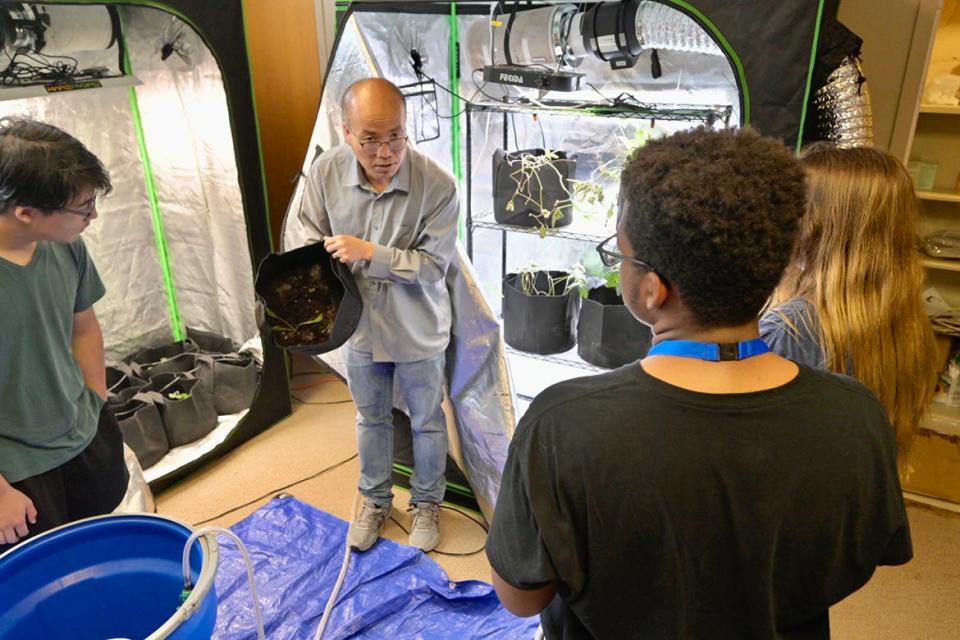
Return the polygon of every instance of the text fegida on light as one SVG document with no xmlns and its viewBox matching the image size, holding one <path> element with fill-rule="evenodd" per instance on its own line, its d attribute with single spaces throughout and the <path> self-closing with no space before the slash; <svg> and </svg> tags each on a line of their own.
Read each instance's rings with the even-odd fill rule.
<svg viewBox="0 0 960 640">
<path fill-rule="evenodd" d="M 499 78 L 501 81 L 514 82 L 523 82 L 523 77 L 519 75 L 506 73 L 499 73 Z"/>
</svg>

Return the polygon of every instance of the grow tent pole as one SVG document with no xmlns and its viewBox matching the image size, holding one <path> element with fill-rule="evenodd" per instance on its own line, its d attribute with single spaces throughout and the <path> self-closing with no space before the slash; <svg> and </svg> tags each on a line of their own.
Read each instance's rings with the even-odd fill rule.
<svg viewBox="0 0 960 640">
<path fill-rule="evenodd" d="M 460 130 L 459 63 L 459 41 L 456 2 L 450 2 L 449 27 L 449 42 L 448 81 L 451 88 L 456 90 L 451 91 L 451 112 L 454 116 L 451 120 L 451 148 L 453 173 L 459 189 L 463 182 L 463 175 L 461 163 Z M 458 220 L 458 238 L 463 239 L 466 231 L 464 218 L 460 216 Z"/>
<path fill-rule="evenodd" d="M 173 340 L 178 343 L 186 338 L 177 302 L 168 250 L 152 166 L 147 148 L 135 86 L 128 89 L 135 134 L 137 139 L 139 155 L 143 168 L 145 186 L 150 205 L 152 225 L 161 269 L 171 325 Z M 124 64 L 126 73 L 132 74 L 128 53 L 124 42 Z"/>
</svg>

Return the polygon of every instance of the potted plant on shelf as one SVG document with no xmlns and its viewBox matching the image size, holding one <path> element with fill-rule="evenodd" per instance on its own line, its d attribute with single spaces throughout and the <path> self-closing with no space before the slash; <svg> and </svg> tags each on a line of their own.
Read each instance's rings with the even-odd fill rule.
<svg viewBox="0 0 960 640">
<path fill-rule="evenodd" d="M 582 301 L 577 326 L 577 352 L 581 359 L 596 366 L 607 368 L 615 368 L 644 357 L 650 348 L 652 335 L 649 328 L 635 318 L 623 303 L 618 269 L 606 269 L 598 279 L 600 285 L 592 287 Z"/>
<path fill-rule="evenodd" d="M 576 333 L 575 324 L 581 296 L 586 295 L 587 285 L 585 271 L 582 265 L 576 265 L 568 271 L 544 269 L 533 262 L 503 277 L 503 312 L 504 338 L 507 344 L 519 350 L 531 353 L 544 354 L 560 353 L 569 349 L 573 346 Z"/>
<path fill-rule="evenodd" d="M 497 149 L 493 156 L 493 177 L 494 217 L 497 223 L 539 229 L 540 236 L 544 237 L 549 229 L 565 226 L 572 222 L 571 180 L 575 174 L 576 158 L 561 151 L 546 149 L 535 149 L 513 152 Z"/>
</svg>

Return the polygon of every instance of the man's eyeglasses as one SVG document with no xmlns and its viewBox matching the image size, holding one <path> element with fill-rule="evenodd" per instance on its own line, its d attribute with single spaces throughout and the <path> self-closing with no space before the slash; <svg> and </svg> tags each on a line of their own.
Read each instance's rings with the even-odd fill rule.
<svg viewBox="0 0 960 640">
<path fill-rule="evenodd" d="M 643 268 L 658 274 L 664 280 L 663 276 L 652 266 L 647 263 L 637 259 L 626 256 L 619 252 L 617 244 L 617 239 L 616 235 L 612 235 L 600 243 L 596 248 L 603 264 L 608 267 L 614 267 L 626 260 Z"/>
<path fill-rule="evenodd" d="M 362 141 L 360 145 L 366 155 L 373 156 L 378 155 L 382 146 L 386 145 L 392 153 L 397 153 L 404 149 L 407 143 L 408 136 L 404 135 L 394 135 L 385 140 L 370 140 Z"/>
<path fill-rule="evenodd" d="M 96 199 L 95 197 L 84 203 L 83 209 L 77 209 L 66 207 L 62 207 L 57 210 L 82 217 L 84 221 L 88 221 L 93 216 L 96 211 Z"/>
</svg>

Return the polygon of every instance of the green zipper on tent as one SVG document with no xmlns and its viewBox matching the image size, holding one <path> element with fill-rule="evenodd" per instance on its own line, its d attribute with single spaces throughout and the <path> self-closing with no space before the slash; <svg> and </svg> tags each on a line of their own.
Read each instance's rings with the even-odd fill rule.
<svg viewBox="0 0 960 640">
<path fill-rule="evenodd" d="M 148 151 L 135 87 L 130 86 L 128 92 L 140 159 L 143 166 L 144 180 L 151 211 L 151 219 L 161 268 L 168 307 L 173 338 L 177 342 L 184 340 L 186 336 L 177 303 L 173 276 L 170 264 L 170 259 L 151 161 Z M 124 73 L 132 74 L 129 53 L 124 43 Z"/>
<path fill-rule="evenodd" d="M 805 89 L 796 147 L 796 151 L 800 151 L 803 140 L 803 133 L 807 114 L 813 76 L 819 42 L 821 22 L 824 8 L 824 0 L 820 0 L 817 14 L 816 23 L 812 47 L 809 63 L 807 80 Z"/>
<path fill-rule="evenodd" d="M 449 26 L 449 56 L 448 69 L 449 84 L 451 91 L 451 148 L 453 173 L 459 187 L 463 182 L 463 173 L 461 160 L 460 127 L 460 99 L 458 94 L 459 86 L 459 57 L 458 53 L 459 39 L 456 2 L 452 2 L 450 6 L 450 13 L 448 18 Z M 458 238 L 464 240 L 466 231 L 465 220 L 461 215 L 458 224 Z"/>
<path fill-rule="evenodd" d="M 668 0 L 672 3 L 682 7 L 690 14 L 695 16 L 709 29 L 725 52 L 733 62 L 739 79 L 743 97 L 743 107 L 742 120 L 744 125 L 750 124 L 751 109 L 749 89 L 742 63 L 732 46 L 712 21 L 707 18 L 700 10 L 683 0 Z"/>
</svg>

